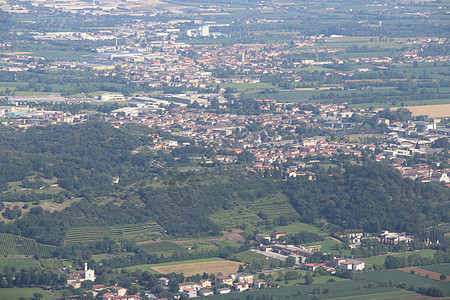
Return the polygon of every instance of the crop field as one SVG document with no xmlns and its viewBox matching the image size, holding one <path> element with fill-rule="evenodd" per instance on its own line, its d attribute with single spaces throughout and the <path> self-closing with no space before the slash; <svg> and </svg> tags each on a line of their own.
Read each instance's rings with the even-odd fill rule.
<svg viewBox="0 0 450 300">
<path fill-rule="evenodd" d="M 440 104 L 438 105 L 434 105 L 412 106 L 408 106 L 404 107 L 411 111 L 413 116 L 426 115 L 432 118 L 435 118 L 450 117 L 450 104 Z"/>
<path fill-rule="evenodd" d="M 137 241 L 149 240 L 161 235 L 162 227 L 155 222 L 146 222 L 148 223 L 124 225 L 105 227 L 82 227 L 69 229 L 65 242 L 66 245 L 70 245 L 78 243 L 83 243 L 96 242 L 107 236 L 113 239 L 121 239 L 119 238 L 131 239 Z"/>
<path fill-rule="evenodd" d="M 298 218 L 298 215 L 286 196 L 281 193 L 270 197 L 259 198 L 252 202 L 247 204 L 250 209 L 256 213 L 263 213 L 269 218 L 273 218 L 278 217 L 281 215 L 292 215 Z"/>
<path fill-rule="evenodd" d="M 450 264 L 440 264 L 440 265 L 422 266 L 420 266 L 420 268 L 443 274 L 450 276 Z"/>
<path fill-rule="evenodd" d="M 213 299 L 244 299 L 251 294 L 254 298 L 264 295 L 268 296 L 272 295 L 274 299 L 283 299 L 287 298 L 298 299 L 311 299 L 315 297 L 318 299 L 331 299 L 335 298 L 352 299 L 352 297 L 359 297 L 354 299 L 393 299 L 389 296 L 395 295 L 400 296 L 415 295 L 415 293 L 388 287 L 382 288 L 366 288 L 359 282 L 352 280 L 344 280 L 346 281 L 333 282 L 329 282 L 317 284 L 295 286 L 280 288 L 270 288 L 258 290 L 247 293 L 237 293 L 225 295 L 209 296 Z M 328 289 L 328 293 L 323 293 L 324 289 Z"/>
<path fill-rule="evenodd" d="M 178 273 L 182 273 L 186 276 L 196 275 L 198 273 L 212 273 L 216 274 L 220 272 L 224 274 L 232 273 L 237 271 L 239 267 L 242 263 L 226 260 L 219 258 L 210 258 L 206 259 L 202 259 L 183 261 L 172 262 L 157 264 L 147 264 L 135 266 L 124 268 L 125 270 L 132 271 L 139 269 L 140 270 L 155 273 L 167 274 L 173 272 Z"/>
<path fill-rule="evenodd" d="M 12 268 L 12 267 L 18 270 L 25 268 L 36 267 L 40 267 L 40 265 L 38 261 L 32 258 L 14 257 L 0 257 L 0 273 L 1 271 L 2 273 L 6 266 L 6 268 Z"/>
<path fill-rule="evenodd" d="M 436 250 L 429 249 L 426 249 L 417 251 L 412 252 L 408 252 L 399 254 L 389 254 L 364 258 L 359 259 L 367 264 L 373 265 L 374 264 L 380 265 L 384 265 L 385 259 L 388 255 L 399 257 L 402 256 L 406 257 L 414 253 L 414 254 L 418 254 L 424 257 L 433 257 Z"/>
<path fill-rule="evenodd" d="M 398 270 L 409 273 L 412 271 L 416 272 L 415 273 L 415 275 L 420 276 L 427 277 L 436 280 L 440 280 L 441 273 L 436 272 L 428 270 L 426 270 L 420 267 L 407 267 L 403 268 L 396 269 Z M 450 278 L 446 278 L 446 279 L 442 281 L 446 282 L 450 281 Z"/>
<path fill-rule="evenodd" d="M 42 300 L 48 300 L 55 299 L 50 292 L 39 288 L 2 288 L 0 294 L 0 300 L 17 300 L 21 298 L 22 297 L 26 299 L 35 299 L 33 295 L 34 293 L 38 293 L 43 295 L 43 296 Z"/>
<path fill-rule="evenodd" d="M 238 248 L 242 245 L 235 242 L 229 240 L 211 241 L 205 240 L 207 241 L 188 241 L 180 243 L 177 242 L 178 245 L 182 247 L 190 253 L 198 253 L 214 251 L 218 251 L 220 247 L 227 247 Z"/>
<path fill-rule="evenodd" d="M 222 211 L 219 213 L 211 215 L 211 220 L 218 225 L 222 226 L 226 229 L 234 228 L 240 225 L 247 225 L 254 224 L 262 220 L 253 212 L 249 208 L 242 206 L 237 206 L 232 209 Z"/>
<path fill-rule="evenodd" d="M 162 253 L 165 257 L 170 256 L 174 253 L 177 252 L 186 252 L 186 249 L 182 247 L 175 243 L 167 241 L 161 241 L 163 242 L 148 243 L 140 245 L 138 246 L 141 248 L 145 250 L 149 253 L 158 255 L 159 257 Z"/>
<path fill-rule="evenodd" d="M 46 245 L 37 243 L 35 240 L 22 237 L 11 234 L 5 233 L 0 233 L 0 254 L 5 255 L 21 255 L 32 256 L 36 254 L 46 256 L 50 256 L 56 248 L 55 246 Z"/>
<path fill-rule="evenodd" d="M 238 272 L 237 271 L 239 267 L 242 263 L 231 261 L 227 261 L 222 261 L 198 262 L 184 264 L 170 265 L 153 267 L 152 269 L 160 273 L 165 274 L 171 273 L 173 272 L 178 273 L 182 273 L 186 276 L 191 276 L 197 274 L 202 274 L 205 272 L 210 274 L 212 273 L 217 274 L 219 273 L 226 274 Z"/>
<path fill-rule="evenodd" d="M 394 285 L 405 283 L 408 287 L 412 285 L 416 287 L 435 286 L 443 290 L 446 294 L 450 294 L 450 286 L 447 282 L 443 282 L 420 276 L 421 275 L 415 275 L 397 270 L 384 270 L 382 271 L 366 272 L 358 274 L 354 274 L 354 278 L 356 281 L 375 282 L 389 282 L 391 279 Z"/>
<path fill-rule="evenodd" d="M 222 226 L 226 229 L 235 228 L 240 225 L 256 225 L 257 222 L 262 221 L 258 214 L 262 213 L 269 219 L 274 219 L 282 215 L 289 215 L 295 217 L 299 217 L 293 207 L 289 202 L 286 196 L 281 194 L 277 194 L 269 197 L 258 198 L 251 202 L 244 203 L 246 205 L 238 204 L 232 209 L 223 211 L 211 216 L 212 221 L 217 224 Z"/>
</svg>

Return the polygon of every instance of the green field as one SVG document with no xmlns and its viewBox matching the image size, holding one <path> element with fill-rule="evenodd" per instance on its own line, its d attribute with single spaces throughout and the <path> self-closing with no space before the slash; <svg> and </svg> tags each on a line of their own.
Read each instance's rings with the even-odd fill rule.
<svg viewBox="0 0 450 300">
<path fill-rule="evenodd" d="M 310 232 L 312 233 L 323 234 L 323 232 L 318 228 L 304 223 L 296 222 L 297 223 L 292 223 L 286 226 L 279 226 L 275 227 L 276 232 L 277 231 L 285 231 L 294 234 L 304 231 Z"/>
<path fill-rule="evenodd" d="M 28 258 L 4 257 L 0 257 L 0 272 L 2 272 L 5 268 L 14 268 L 18 270 L 25 268 L 36 267 L 40 267 L 40 265 L 38 261 L 32 258 Z"/>
<path fill-rule="evenodd" d="M 307 274 L 312 274 L 311 272 L 304 270 L 294 270 L 298 273 L 301 274 L 301 278 L 300 278 L 293 280 L 288 280 L 287 284 L 284 280 L 276 280 L 276 284 L 283 287 L 287 287 L 299 285 L 303 285 L 305 283 L 304 276 Z M 314 283 L 315 284 L 325 283 L 329 280 L 331 279 L 335 281 L 345 281 L 349 279 L 344 279 L 334 276 L 315 276 L 317 277 L 313 277 Z M 272 275 L 273 279 L 278 279 L 279 273 L 285 274 L 287 272 L 293 270 L 284 270 L 284 271 L 265 273 L 265 275 Z"/>
<path fill-rule="evenodd" d="M 165 241 L 161 242 L 149 243 L 147 244 L 139 245 L 139 248 L 141 248 L 147 251 L 147 252 L 151 254 L 155 254 L 159 256 L 162 254 L 167 257 L 167 256 L 171 256 L 173 253 L 178 252 L 186 252 L 186 249 L 185 249 L 177 244 L 168 241 Z"/>
<path fill-rule="evenodd" d="M 360 297 L 354 299 L 371 299 L 375 298 L 382 299 L 393 299 L 389 296 L 396 295 L 413 295 L 414 293 L 389 287 L 379 288 L 366 288 L 359 282 L 352 280 L 344 280 L 346 281 L 319 283 L 321 284 L 302 285 L 289 287 L 275 288 L 270 288 L 253 291 L 245 293 L 236 293 L 225 295 L 220 295 L 210 296 L 211 299 L 244 299 L 250 295 L 254 297 L 265 295 L 266 297 L 271 295 L 275 299 L 283 299 L 287 298 L 298 299 L 312 299 L 316 296 L 316 299 L 326 299 L 337 298 Z M 328 289 L 328 293 L 323 293 L 324 289 Z M 320 294 L 316 294 L 318 289 L 320 289 Z M 387 295 L 387 297 L 383 297 L 383 295 Z"/>
<path fill-rule="evenodd" d="M 56 298 L 52 296 L 50 292 L 39 288 L 4 288 L 0 290 L 0 300 L 15 300 L 21 298 L 19 297 L 23 297 L 27 299 L 34 299 L 33 293 L 39 293 L 43 295 L 43 296 L 42 300 L 51 300 Z"/>
<path fill-rule="evenodd" d="M 52 252 L 57 248 L 55 246 L 45 245 L 37 243 L 35 240 L 22 237 L 6 233 L 0 233 L 0 255 L 23 255 L 32 256 L 34 255 L 51 256 Z"/>
<path fill-rule="evenodd" d="M 450 277 L 450 264 L 440 264 L 440 265 L 422 266 L 419 267 L 422 269 L 423 269 L 439 273 L 449 275 Z"/>
<path fill-rule="evenodd" d="M 389 282 L 391 279 L 394 285 L 405 283 L 408 287 L 412 285 L 416 287 L 436 286 L 442 290 L 448 295 L 450 294 L 450 284 L 417 275 L 414 275 L 406 272 L 395 270 L 385 270 L 381 271 L 367 272 L 357 274 L 355 273 L 353 277 L 356 281 L 375 282 Z"/>
<path fill-rule="evenodd" d="M 148 222 L 146 223 L 105 227 L 82 227 L 69 229 L 65 242 L 66 245 L 94 242 L 98 241 L 107 236 L 113 239 L 129 239 L 139 241 L 151 240 L 161 235 L 162 227 L 155 222 Z"/>
<path fill-rule="evenodd" d="M 266 197 L 260 197 L 246 203 L 235 203 L 232 209 L 225 210 L 215 214 L 211 215 L 211 220 L 218 225 L 226 229 L 236 228 L 241 225 L 247 225 L 258 226 L 256 224 L 265 220 L 260 217 L 264 215 L 266 219 L 273 220 L 283 215 L 291 216 L 293 219 L 298 218 L 298 215 L 286 196 L 280 193 Z"/>
<path fill-rule="evenodd" d="M 399 257 L 407 257 L 412 254 L 418 254 L 424 257 L 433 257 L 436 250 L 429 249 L 425 249 L 423 250 L 416 251 L 412 252 L 409 252 L 397 254 L 393 253 L 384 255 L 376 256 L 365 258 L 361 258 L 360 260 L 365 262 L 367 264 L 374 265 L 372 264 L 380 265 L 384 265 L 385 259 L 388 255 Z"/>
</svg>

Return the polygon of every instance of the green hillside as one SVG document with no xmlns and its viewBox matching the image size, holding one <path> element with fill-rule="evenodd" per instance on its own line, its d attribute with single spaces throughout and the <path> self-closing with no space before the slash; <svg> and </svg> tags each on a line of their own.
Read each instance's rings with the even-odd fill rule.
<svg viewBox="0 0 450 300">
<path fill-rule="evenodd" d="M 145 222 L 147 223 L 124 225 L 120 225 L 105 227 L 81 227 L 69 229 L 65 241 L 65 245 L 71 245 L 79 243 L 86 243 L 99 241 L 105 237 L 109 237 L 113 239 L 128 239 L 136 241 L 142 241 L 149 240 L 161 235 L 163 229 L 155 222 Z"/>
<path fill-rule="evenodd" d="M 37 243 L 35 240 L 18 236 L 12 234 L 4 233 L 0 233 L 0 255 L 24 255 L 31 256 L 35 255 L 44 256 L 51 256 L 52 252 L 57 248 L 54 246 L 46 245 Z"/>
</svg>

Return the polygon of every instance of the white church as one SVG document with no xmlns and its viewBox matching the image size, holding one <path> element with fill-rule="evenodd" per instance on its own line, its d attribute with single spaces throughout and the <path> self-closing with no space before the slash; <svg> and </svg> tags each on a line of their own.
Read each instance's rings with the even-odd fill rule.
<svg viewBox="0 0 450 300">
<path fill-rule="evenodd" d="M 95 271 L 93 269 L 89 269 L 87 263 L 85 263 L 84 268 L 84 270 L 82 270 L 72 273 L 69 274 L 69 278 L 67 280 L 67 284 L 77 288 L 81 287 L 81 283 L 87 280 L 91 281 L 95 281 L 96 277 L 95 275 Z"/>
</svg>

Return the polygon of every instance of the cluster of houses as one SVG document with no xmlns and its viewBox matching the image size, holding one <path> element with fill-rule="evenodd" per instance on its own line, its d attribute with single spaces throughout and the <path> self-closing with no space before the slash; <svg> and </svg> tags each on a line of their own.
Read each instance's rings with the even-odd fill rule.
<svg viewBox="0 0 450 300">
<path fill-rule="evenodd" d="M 191 298 L 202 296 L 210 296 L 216 294 L 222 295 L 231 293 L 232 291 L 241 292 L 251 289 L 258 289 L 266 286 L 266 281 L 261 279 L 254 280 L 254 276 L 244 273 L 233 273 L 226 275 L 217 275 L 214 281 L 207 279 L 203 279 L 198 282 L 184 282 L 179 284 L 179 293 Z M 168 278 L 162 277 L 159 280 L 159 285 L 168 286 L 170 281 Z"/>
<path fill-rule="evenodd" d="M 303 268 L 308 271 L 314 272 L 317 268 L 321 268 L 330 274 L 335 274 L 337 268 L 342 270 L 361 271 L 365 269 L 365 264 L 363 261 L 352 259 L 339 258 L 335 257 L 331 262 L 327 263 L 307 263 L 303 264 Z"/>
<path fill-rule="evenodd" d="M 96 297 L 102 292 L 100 299 L 103 300 L 141 300 L 141 296 L 131 295 L 127 295 L 127 289 L 116 285 L 114 286 L 106 286 L 103 284 L 96 284 L 98 285 L 93 285 L 91 290 L 86 290 L 85 296 L 91 294 Z M 84 264 L 84 269 L 69 274 L 66 284 L 72 286 L 75 288 L 80 288 L 83 282 L 88 281 L 94 282 L 96 278 L 95 271 L 89 268 L 87 263 Z"/>
<path fill-rule="evenodd" d="M 349 247 L 352 249 L 357 248 L 361 248 L 363 239 L 372 239 L 376 240 L 381 243 L 387 245 L 396 245 L 402 242 L 406 244 L 410 244 L 414 240 L 414 236 L 408 235 L 404 232 L 398 233 L 394 232 L 390 232 L 387 230 L 382 230 L 378 236 L 374 236 L 373 234 L 360 232 L 348 233 L 342 236 L 342 238 L 346 239 Z"/>
</svg>

